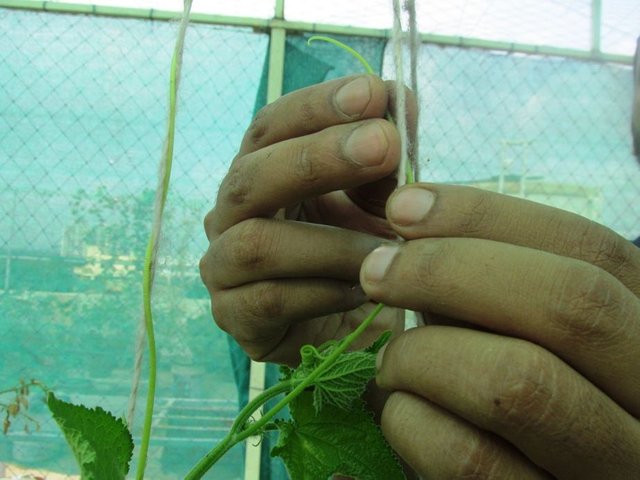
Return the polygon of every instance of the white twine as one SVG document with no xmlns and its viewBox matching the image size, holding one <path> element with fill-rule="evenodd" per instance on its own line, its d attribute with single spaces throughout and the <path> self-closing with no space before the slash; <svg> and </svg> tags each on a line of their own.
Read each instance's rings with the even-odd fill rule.
<svg viewBox="0 0 640 480">
<path fill-rule="evenodd" d="M 420 42 L 418 31 L 415 4 L 415 0 L 404 0 L 403 9 L 400 7 L 400 0 L 393 0 L 393 30 L 392 37 L 396 83 L 395 84 L 395 105 L 394 118 L 400 135 L 401 147 L 400 163 L 398 170 L 398 188 L 404 185 L 407 180 L 407 168 L 412 169 L 414 181 L 418 181 L 419 177 L 418 137 L 411 139 L 407 119 L 407 102 L 404 81 L 404 51 L 405 43 L 409 53 L 409 76 L 410 86 L 416 98 L 418 97 L 417 67 Z M 413 327 L 425 325 L 424 316 L 419 312 L 413 312 L 413 315 L 405 316 L 405 330 Z M 407 34 L 403 29 L 403 10 L 407 12 Z"/>
<path fill-rule="evenodd" d="M 396 125 L 400 134 L 401 148 L 397 182 L 399 187 L 403 186 L 406 182 L 406 172 L 408 156 L 409 135 L 408 134 L 406 116 L 406 96 L 404 84 L 403 45 L 404 32 L 402 26 L 402 14 L 400 6 L 400 0 L 393 0 L 393 34 L 392 38 L 394 58 L 395 77 L 395 110 L 394 115 Z"/>
<path fill-rule="evenodd" d="M 409 52 L 409 80 L 411 89 L 417 99 L 418 91 L 417 73 L 418 53 L 420 40 L 418 33 L 415 0 L 404 0 L 402 9 L 399 0 L 393 0 L 393 25 L 392 40 L 396 83 L 395 88 L 395 105 L 394 118 L 400 134 L 401 146 L 401 155 L 398 173 L 398 188 L 406 183 L 407 173 L 406 169 L 411 168 L 415 181 L 418 176 L 418 138 L 410 138 L 409 126 L 407 122 L 407 99 L 405 89 L 404 51 L 406 46 Z M 403 11 L 407 13 L 406 26 L 406 33 L 403 27 Z"/>
<path fill-rule="evenodd" d="M 415 0 L 405 0 L 404 7 L 408 14 L 409 49 L 410 55 L 410 87 L 416 99 L 418 98 L 418 82 L 417 78 L 418 54 L 421 42 L 418 29 Z M 411 164 L 414 174 L 414 180 L 419 182 L 419 175 L 420 171 L 418 145 L 418 138 L 417 132 L 409 153 Z M 416 124 L 418 123 L 419 111 L 419 107 L 416 111 Z"/>
</svg>

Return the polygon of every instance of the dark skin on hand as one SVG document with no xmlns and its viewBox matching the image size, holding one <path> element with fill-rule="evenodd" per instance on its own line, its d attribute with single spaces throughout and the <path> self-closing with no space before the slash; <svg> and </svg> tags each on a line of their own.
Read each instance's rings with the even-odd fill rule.
<svg viewBox="0 0 640 480">
<path fill-rule="evenodd" d="M 294 365 L 299 361 L 298 350 L 305 343 L 319 344 L 348 334 L 379 301 L 387 305 L 358 346 L 367 345 L 384 330 L 391 329 L 395 336 L 380 354 L 376 388 L 370 394 L 378 400 L 382 430 L 393 449 L 422 478 L 589 479 L 640 479 L 640 250 L 608 228 L 571 213 L 523 200 L 467 187 L 421 183 L 394 190 L 400 145 L 396 126 L 383 118 L 393 103 L 393 86 L 372 75 L 334 80 L 291 93 L 261 110 L 248 130 L 204 226 L 211 245 L 201 261 L 201 275 L 211 295 L 214 321 L 234 338 L 253 359 Z M 429 325 L 403 332 L 402 308 L 425 313 Z M 411 103 L 409 121 L 414 124 L 415 103 Z M 286 218 L 274 218 L 280 209 L 286 209 Z"/>
</svg>

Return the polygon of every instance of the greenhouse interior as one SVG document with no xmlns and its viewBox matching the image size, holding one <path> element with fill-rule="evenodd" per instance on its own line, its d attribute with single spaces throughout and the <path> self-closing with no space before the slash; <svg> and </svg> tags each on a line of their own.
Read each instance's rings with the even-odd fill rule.
<svg viewBox="0 0 640 480">
<path fill-rule="evenodd" d="M 215 205 L 219 223 L 225 194 L 239 205 L 251 192 L 218 194 L 246 154 L 246 142 L 260 144 L 253 117 L 274 115 L 279 98 L 298 98 L 300 110 L 291 106 L 290 119 L 315 124 L 319 106 L 294 93 L 366 72 L 358 58 L 330 41 L 308 41 L 313 37 L 329 37 L 355 50 L 366 60 L 375 76 L 410 86 L 413 96 L 392 85 L 398 110 L 416 98 L 417 125 L 404 127 L 398 152 L 427 185 L 506 198 L 572 219 L 518 234 L 523 246 L 544 234 L 571 242 L 576 231 L 553 231 L 574 224 L 585 235 L 597 231 L 630 245 L 640 234 L 640 112 L 639 65 L 634 73 L 634 57 L 640 41 L 640 3 L 636 0 L 365 0 L 193 0 L 72 0 L 66 1 L 0 0 L 0 410 L 5 424 L 0 443 L 0 479 L 135 479 L 322 480 L 339 473 L 358 478 L 396 478 L 383 473 L 355 474 L 343 465 L 314 475 L 280 454 L 290 412 L 282 407 L 260 432 L 237 441 L 222 457 L 196 472 L 215 446 L 225 442 L 231 429 L 247 430 L 279 397 L 236 423 L 242 408 L 288 373 L 274 357 L 267 362 L 251 361 L 229 319 L 220 319 L 203 277 L 217 277 L 215 260 L 200 262 L 220 236 L 203 229 L 204 218 Z M 526 215 L 491 218 L 491 201 L 478 197 L 465 218 L 451 220 L 480 235 L 483 224 L 503 222 L 503 230 L 525 228 Z M 606 273 L 633 298 L 640 313 L 640 251 L 623 249 L 629 276 Z M 103 449 L 118 450 L 115 429 L 133 442 L 122 467 L 100 459 Z M 101 423 L 83 415 L 103 414 L 109 432 L 81 433 L 81 423 Z M 615 400 L 637 424 L 640 398 Z M 254 187 L 287 184 L 274 178 L 256 166 Z M 314 182 L 330 160 L 312 158 L 305 174 Z M 290 204 L 252 215 L 275 222 Z M 482 324 L 478 330 L 523 337 L 546 348 L 545 342 Z M 573 246 L 576 262 L 603 265 L 583 259 L 588 247 Z M 561 360 L 582 373 L 582 363 L 555 351 Z M 298 461 L 305 465 L 311 458 L 299 444 Z M 278 129 L 289 119 L 286 115 L 264 129 Z M 62 419 L 72 404 L 86 406 Z M 376 114 L 391 126 L 395 114 Z M 456 295 L 458 290 L 442 288 L 442 295 Z M 262 268 L 259 258 L 246 268 Z M 632 132 L 632 115 L 637 115 L 636 132 Z M 517 294 L 505 287 L 503 297 Z M 94 446 L 97 437 L 109 445 Z"/>
</svg>

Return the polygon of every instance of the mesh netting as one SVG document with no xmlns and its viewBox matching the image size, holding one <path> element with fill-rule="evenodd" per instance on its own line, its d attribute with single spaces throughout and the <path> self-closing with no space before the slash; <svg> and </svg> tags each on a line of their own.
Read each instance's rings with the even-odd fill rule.
<svg viewBox="0 0 640 480">
<path fill-rule="evenodd" d="M 141 311 L 141 266 L 149 228 L 158 161 L 164 140 L 168 71 L 176 30 L 176 23 L 0 9 L 0 348 L 0 389 L 36 377 L 63 397 L 90 405 L 100 405 L 120 416 L 126 411 L 132 373 L 134 340 Z M 608 225 L 628 239 L 640 235 L 640 169 L 630 153 L 631 66 L 465 48 L 422 45 L 420 56 L 422 178 L 429 181 L 463 183 L 516 195 L 568 209 Z M 266 32 L 192 23 L 188 31 L 180 96 L 175 162 L 154 299 L 160 352 L 159 389 L 148 478 L 179 478 L 228 428 L 239 404 L 225 335 L 212 325 L 207 294 L 199 279 L 197 262 L 207 245 L 201 224 L 255 109 L 268 43 Z M 515 10 L 510 2 L 493 2 L 492 9 L 477 1 L 473 10 L 464 2 L 420 2 L 423 29 L 436 33 L 545 44 L 589 50 L 590 1 L 562 2 L 548 0 Z M 32 413 L 41 423 L 39 432 L 25 433 L 19 425 L 0 441 L 0 476 L 18 474 L 24 466 L 40 472 L 62 471 L 62 479 L 78 470 L 60 434 L 37 401 Z M 392 21 L 387 1 L 369 2 L 366 13 L 346 2 L 287 0 L 287 19 L 387 28 Z M 603 2 L 602 49 L 630 55 L 634 46 L 632 18 L 640 18 L 639 7 L 622 2 Z M 236 448 L 212 474 L 212 478 L 242 478 L 242 452 Z M 289 61 L 304 71 L 303 41 L 298 37 L 288 44 Z M 349 67 L 327 66 L 325 79 L 344 75 Z M 391 59 L 385 56 L 383 73 L 392 77 Z M 289 77 L 289 88 L 298 85 Z"/>
</svg>

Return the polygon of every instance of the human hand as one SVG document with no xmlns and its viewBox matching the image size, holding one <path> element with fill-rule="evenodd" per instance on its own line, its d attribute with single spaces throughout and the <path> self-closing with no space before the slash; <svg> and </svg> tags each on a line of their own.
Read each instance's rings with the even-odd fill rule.
<svg viewBox="0 0 640 480">
<path fill-rule="evenodd" d="M 379 357 L 378 386 L 393 391 L 382 412 L 382 430 L 393 448 L 424 478 L 495 478 L 626 479 L 640 477 L 640 250 L 607 228 L 573 214 L 520 199 L 465 187 L 420 184 L 404 187 L 390 198 L 386 214 L 396 232 L 409 241 L 379 248 L 364 260 L 360 282 L 371 299 L 454 321 L 455 325 L 430 325 L 408 331 L 391 341 Z"/>
<path fill-rule="evenodd" d="M 386 199 L 395 186 L 394 172 L 397 166 L 400 148 L 398 132 L 393 124 L 383 119 L 392 99 L 392 85 L 372 76 L 358 76 L 331 81 L 294 92 L 281 98 L 260 111 L 245 135 L 239 152 L 220 187 L 215 207 L 205 218 L 205 228 L 210 245 L 200 264 L 201 275 L 211 295 L 214 318 L 220 327 L 232 335 L 252 358 L 296 365 L 299 360 L 299 348 L 306 343 L 317 344 L 343 336 L 353 330 L 373 307 L 357 285 L 360 266 L 364 257 L 380 244 L 380 237 L 389 238 L 395 234 L 384 217 Z M 386 309 L 362 340 L 363 344 L 371 341 L 383 329 L 401 330 L 402 324 L 398 311 Z M 287 220 L 271 218 L 284 207 L 287 211 Z"/>
</svg>

